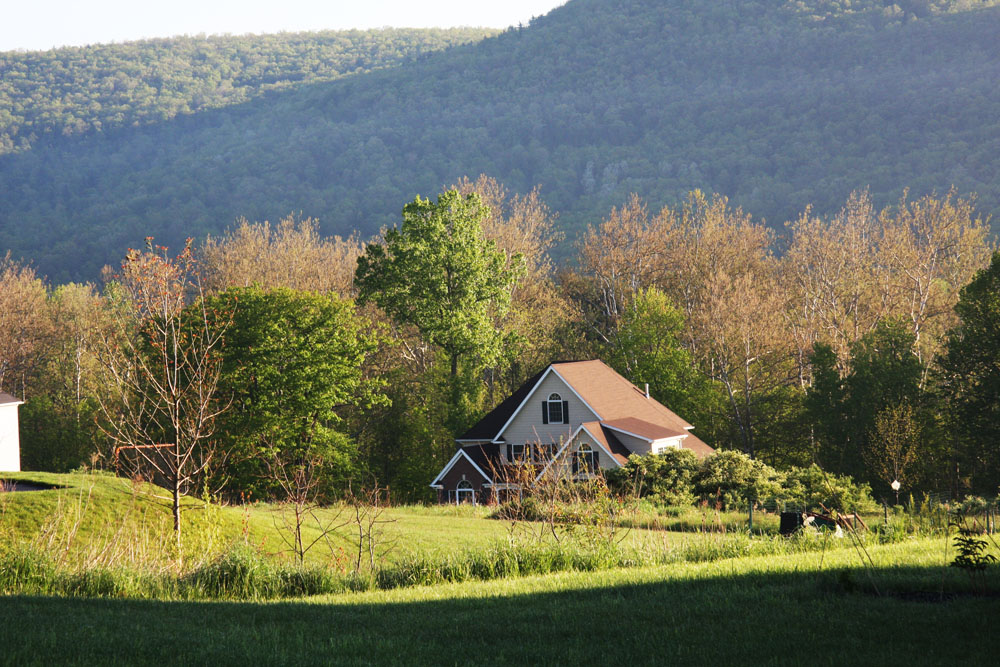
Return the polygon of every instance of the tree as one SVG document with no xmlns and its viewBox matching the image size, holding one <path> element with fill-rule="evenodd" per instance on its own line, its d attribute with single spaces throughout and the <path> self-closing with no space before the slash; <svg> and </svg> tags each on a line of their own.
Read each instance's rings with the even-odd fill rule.
<svg viewBox="0 0 1000 667">
<path fill-rule="evenodd" d="M 955 309 L 960 323 L 949 332 L 945 354 L 939 359 L 942 370 L 942 392 L 947 401 L 955 428 L 963 437 L 958 464 L 964 467 L 962 473 L 969 476 L 974 489 L 986 493 L 994 493 L 1000 481 L 1000 252 L 994 254 L 989 267 L 979 272 L 963 289 Z"/>
<path fill-rule="evenodd" d="M 640 292 L 622 316 L 617 328 L 612 332 L 608 361 L 617 371 L 638 386 L 648 383 L 653 398 L 695 423 L 699 423 L 694 416 L 704 414 L 713 407 L 714 399 L 706 379 L 698 371 L 690 355 L 681 343 L 685 325 L 683 315 L 673 305 L 665 294 L 654 286 Z"/>
<path fill-rule="evenodd" d="M 361 249 L 361 243 L 353 236 L 345 240 L 340 237 L 324 238 L 319 235 L 318 224 L 312 219 L 297 221 L 291 216 L 282 220 L 273 228 L 268 222 L 250 223 L 244 219 L 239 220 L 236 227 L 219 238 L 207 237 L 202 249 L 205 268 L 207 289 L 212 292 L 220 292 L 230 287 L 249 287 L 255 284 L 266 288 L 287 287 L 292 289 L 334 293 L 345 299 L 352 295 L 353 272 Z"/>
<path fill-rule="evenodd" d="M 96 394 L 100 389 L 95 349 L 98 333 L 107 324 L 105 302 L 92 286 L 71 283 L 60 286 L 53 290 L 48 300 L 52 329 L 46 349 L 37 362 L 31 400 L 21 408 L 22 448 L 22 464 L 26 469 L 59 472 L 68 471 L 87 463 L 99 448 L 99 432 L 95 420 L 99 412 Z"/>
<path fill-rule="evenodd" d="M 544 366 L 554 358 L 559 358 L 560 337 L 575 319 L 570 302 L 556 283 L 553 262 L 549 254 L 563 235 L 555 228 L 556 216 L 541 200 L 538 187 L 524 195 L 512 194 L 495 179 L 482 174 L 475 182 L 463 177 L 454 187 L 462 194 L 477 193 L 489 210 L 489 214 L 482 224 L 484 239 L 495 241 L 499 250 L 505 253 L 509 260 L 519 254 L 524 258 L 525 272 L 512 291 L 511 307 L 500 325 L 518 336 L 519 345 L 506 348 L 501 364 L 504 368 L 490 369 L 486 376 L 491 404 L 495 395 L 505 395 L 515 390 L 534 369 Z"/>
<path fill-rule="evenodd" d="M 223 419 L 222 436 L 233 453 L 230 491 L 253 491 L 266 496 L 275 495 L 289 480 L 297 481 L 294 474 L 286 478 L 271 474 L 276 464 L 285 471 L 294 468 L 309 472 L 309 493 L 313 492 L 313 478 L 322 478 L 323 490 L 327 492 L 350 477 L 357 462 L 356 444 L 344 430 L 344 412 L 355 406 L 368 407 L 386 402 L 380 381 L 365 376 L 366 361 L 378 345 L 378 333 L 370 333 L 370 322 L 356 315 L 353 304 L 334 295 L 280 288 L 270 290 L 254 287 L 230 289 L 208 300 L 208 308 L 213 312 L 233 313 L 231 325 L 227 329 L 219 391 L 232 406 Z"/>
<path fill-rule="evenodd" d="M 12 260 L 9 252 L 0 259 L 0 340 L 0 389 L 26 398 L 26 383 L 44 357 L 43 353 L 49 341 L 52 331 L 52 322 L 45 284 L 35 274 L 34 270 Z"/>
<path fill-rule="evenodd" d="M 919 454 L 921 439 L 921 429 L 912 406 L 906 403 L 887 406 L 876 415 L 873 428 L 869 434 L 867 446 L 864 452 L 865 459 L 871 469 L 879 479 L 887 485 L 897 482 L 908 486 L 909 476 Z M 898 489 L 896 495 L 898 503 Z"/>
<path fill-rule="evenodd" d="M 221 369 L 221 349 L 230 314 L 211 311 L 203 297 L 201 281 L 189 242 L 178 256 L 171 258 L 165 247 L 153 247 L 151 239 L 147 239 L 147 251 L 130 250 L 122 263 L 120 275 L 108 286 L 109 326 L 101 330 L 98 351 L 102 381 L 107 391 L 97 393 L 104 419 L 101 429 L 115 446 L 114 457 L 132 457 L 150 467 L 170 491 L 178 555 L 181 548 L 181 499 L 216 461 L 217 450 L 212 439 L 218 417 L 228 406 L 216 398 Z"/>
<path fill-rule="evenodd" d="M 849 440 L 846 430 L 848 419 L 844 412 L 845 392 L 844 381 L 838 369 L 839 363 L 837 352 L 828 343 L 816 342 L 808 359 L 811 368 L 812 384 L 807 388 L 804 404 L 806 417 L 810 425 L 814 459 L 820 462 L 826 467 L 833 470 L 843 470 L 846 460 L 851 454 L 848 444 Z"/>
<path fill-rule="evenodd" d="M 452 379 L 457 376 L 459 360 L 464 357 L 473 358 L 480 364 L 488 364 L 500 356 L 504 337 L 495 324 L 509 309 L 512 291 L 524 272 L 524 258 L 518 253 L 508 258 L 494 243 L 483 238 L 482 224 L 490 212 L 475 193 L 463 196 L 455 189 L 439 195 L 436 202 L 418 197 L 403 208 L 403 226 L 386 231 L 383 244 L 371 243 L 359 259 L 355 276 L 359 304 L 374 302 L 399 323 L 415 326 L 426 339 L 443 350 L 449 359 Z"/>
</svg>

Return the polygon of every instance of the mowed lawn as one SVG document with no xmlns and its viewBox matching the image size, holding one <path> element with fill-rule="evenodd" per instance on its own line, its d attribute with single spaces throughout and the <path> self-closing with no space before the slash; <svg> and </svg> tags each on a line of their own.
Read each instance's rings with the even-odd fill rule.
<svg viewBox="0 0 1000 667">
<path fill-rule="evenodd" d="M 942 566 L 948 557 L 942 537 L 870 549 L 876 568 L 870 575 L 883 596 L 875 595 L 857 552 L 843 547 L 827 552 L 587 573 L 574 573 L 314 598 L 280 603 L 183 603 L 10 597 L 0 600 L 0 639 L 6 664 L 621 664 L 738 665 L 742 664 L 995 665 L 1000 658 L 995 632 L 1000 613 L 1000 597 L 963 594 L 940 597 L 941 585 L 952 592 L 971 588 L 964 572 Z M 994 591 L 1000 589 L 996 568 L 985 582 Z"/>
</svg>

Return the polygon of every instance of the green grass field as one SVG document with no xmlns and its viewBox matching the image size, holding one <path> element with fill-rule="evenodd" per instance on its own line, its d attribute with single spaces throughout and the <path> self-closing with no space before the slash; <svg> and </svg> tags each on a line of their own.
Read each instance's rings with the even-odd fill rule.
<svg viewBox="0 0 1000 667">
<path fill-rule="evenodd" d="M 174 560 L 172 521 L 164 490 L 148 484 L 134 484 L 129 480 L 96 473 L 6 473 L 6 479 L 43 483 L 59 487 L 50 490 L 0 494 L 0 534 L 8 539 L 47 535 L 69 567 L 91 562 L 166 567 Z M 379 540 L 388 563 L 415 557 L 436 558 L 464 551 L 479 550 L 509 538 L 514 530 L 520 536 L 529 531 L 546 540 L 545 530 L 538 526 L 518 525 L 490 519 L 491 508 L 464 506 L 400 506 L 386 509 Z M 208 560 L 233 543 L 247 541 L 273 557 L 291 559 L 286 513 L 277 505 L 224 506 L 208 505 L 197 499 L 186 499 L 183 515 L 183 561 L 190 564 Z M 718 520 L 714 513 L 691 511 L 677 521 L 685 521 L 683 531 L 634 529 L 621 531 L 624 546 L 666 546 L 699 540 L 691 530 L 700 521 L 715 531 Z M 342 526 L 329 544 L 323 539 L 305 555 L 307 564 L 345 568 L 358 544 L 350 526 Z M 323 522 L 338 524 L 350 519 L 349 508 L 319 510 Z M 303 528 L 307 544 L 320 535 L 315 523 L 310 521 Z M 734 519 L 726 515 L 727 530 Z"/>
<path fill-rule="evenodd" d="M 1000 659 L 993 636 L 1000 613 L 1000 566 L 990 567 L 978 581 L 948 564 L 956 554 L 945 536 L 913 538 L 879 546 L 869 539 L 870 567 L 849 540 L 830 540 L 823 549 L 732 558 L 706 548 L 727 543 L 725 535 L 636 530 L 626 536 L 638 548 L 670 550 L 694 545 L 693 555 L 708 554 L 714 560 L 507 578 L 309 597 L 277 602 L 200 602 L 11 596 L 0 599 L 0 639 L 4 664 L 237 664 L 258 663 L 303 664 L 764 664 L 993 665 Z M 54 536 L 56 550 L 65 546 L 66 566 L 92 561 L 101 549 L 120 554 L 122 545 L 132 543 L 129 559 L 168 566 L 170 559 L 154 552 L 170 543 L 169 514 L 148 496 L 158 491 L 103 475 L 22 474 L 18 478 L 60 484 L 63 489 L 0 496 L 0 529 L 5 540 Z M 508 525 L 487 518 L 486 508 L 404 507 L 388 511 L 398 561 L 417 555 L 431 561 L 459 549 L 482 550 L 508 537 Z M 235 540 L 271 543 L 278 539 L 271 506 L 214 508 L 189 511 L 189 551 L 220 549 Z M 739 544 L 769 546 L 776 538 L 760 537 Z M 156 533 L 143 544 L 135 544 L 141 531 Z"/>
<path fill-rule="evenodd" d="M 961 665 L 996 664 L 995 624 L 1000 605 L 998 597 L 957 596 L 936 600 L 944 574 L 946 587 L 965 587 L 959 572 L 942 566 L 944 553 L 939 539 L 873 548 L 874 578 L 883 595 L 845 589 L 845 580 L 864 588 L 867 578 L 854 551 L 840 548 L 820 556 L 816 553 L 589 573 L 574 573 L 315 598 L 283 603 L 188 603 L 7 597 L 0 604 L 0 635 L 7 664 L 164 664 L 331 664 L 782 664 Z M 906 599 L 901 591 L 924 590 L 927 599 Z"/>
</svg>

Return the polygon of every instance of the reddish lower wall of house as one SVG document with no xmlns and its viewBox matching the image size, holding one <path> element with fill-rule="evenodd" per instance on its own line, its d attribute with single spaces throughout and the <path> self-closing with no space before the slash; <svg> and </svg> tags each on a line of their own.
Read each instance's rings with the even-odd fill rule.
<svg viewBox="0 0 1000 667">
<path fill-rule="evenodd" d="M 438 500 L 443 503 L 448 501 L 448 491 L 455 491 L 459 483 L 464 479 L 471 483 L 476 493 L 476 502 L 480 504 L 490 503 L 491 497 L 490 488 L 483 485 L 490 484 L 468 459 L 462 456 L 439 482 L 442 488 L 438 490 Z"/>
</svg>

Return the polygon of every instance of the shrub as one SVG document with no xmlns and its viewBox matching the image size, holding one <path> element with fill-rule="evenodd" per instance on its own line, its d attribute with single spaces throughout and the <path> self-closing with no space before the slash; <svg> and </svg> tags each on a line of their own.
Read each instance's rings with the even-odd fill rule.
<svg viewBox="0 0 1000 667">
<path fill-rule="evenodd" d="M 818 509 L 822 507 L 832 511 L 844 512 L 869 511 L 876 508 L 877 504 L 872 497 L 868 483 L 857 484 L 850 476 L 825 473 L 816 464 L 809 467 L 794 467 L 785 473 L 784 493 L 782 499 L 788 502 L 801 505 L 806 509 Z"/>
<path fill-rule="evenodd" d="M 695 501 L 693 480 L 699 466 L 698 458 L 692 451 L 685 449 L 669 449 L 659 454 L 644 456 L 631 455 L 626 465 L 621 468 L 607 472 L 608 485 L 619 495 L 633 495 L 643 498 L 648 498 L 653 502 L 663 506 L 690 505 Z"/>
<path fill-rule="evenodd" d="M 780 497 L 782 493 L 781 482 L 781 475 L 771 467 L 740 452 L 730 450 L 719 452 L 703 460 L 694 478 L 694 489 L 702 499 L 710 502 L 717 501 L 722 505 L 721 509 L 747 508 L 748 502 L 766 502 Z"/>
</svg>

